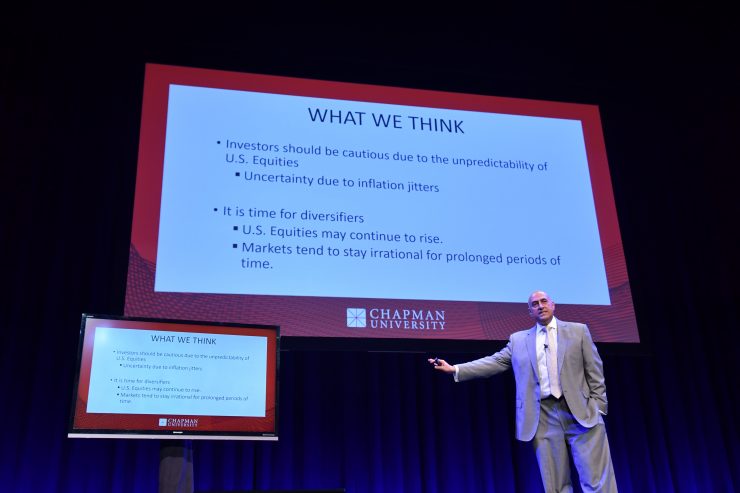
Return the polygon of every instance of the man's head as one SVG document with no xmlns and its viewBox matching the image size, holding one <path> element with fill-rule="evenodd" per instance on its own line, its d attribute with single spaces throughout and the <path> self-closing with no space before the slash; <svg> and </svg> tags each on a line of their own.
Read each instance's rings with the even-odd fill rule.
<svg viewBox="0 0 740 493">
<path fill-rule="evenodd" d="M 541 325 L 545 326 L 553 319 L 555 308 L 555 304 L 545 292 L 541 291 L 535 291 L 530 296 L 528 302 L 529 312 L 530 316 L 534 319 Z"/>
</svg>

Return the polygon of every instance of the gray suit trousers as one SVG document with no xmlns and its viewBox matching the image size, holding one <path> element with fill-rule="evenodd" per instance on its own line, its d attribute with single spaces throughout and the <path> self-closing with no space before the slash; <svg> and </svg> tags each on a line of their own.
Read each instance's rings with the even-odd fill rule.
<svg viewBox="0 0 740 493">
<path fill-rule="evenodd" d="M 568 449 L 570 448 L 583 492 L 592 492 L 617 493 L 617 487 L 605 427 L 602 418 L 594 427 L 586 428 L 575 420 L 565 400 L 562 398 L 558 400 L 552 399 L 542 399 L 538 426 L 533 443 L 546 493 L 573 492 L 570 474 L 570 462 Z"/>
</svg>

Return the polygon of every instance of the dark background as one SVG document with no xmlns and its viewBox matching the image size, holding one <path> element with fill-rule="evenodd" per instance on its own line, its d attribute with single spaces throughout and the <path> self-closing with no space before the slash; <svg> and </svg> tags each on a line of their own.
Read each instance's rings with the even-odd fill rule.
<svg viewBox="0 0 740 493">
<path fill-rule="evenodd" d="M 458 9 L 404 16 L 358 6 L 258 12 L 215 5 L 104 13 L 101 6 L 50 8 L 30 1 L 24 12 L 5 15 L 2 21 L 1 123 L 3 287 L 0 315 L 1 414 L 0 483 L 4 491 L 156 491 L 160 443 L 143 440 L 72 440 L 66 438 L 81 312 L 122 314 L 126 278 L 144 69 L 147 62 L 361 83 L 594 104 L 600 107 L 616 202 L 642 343 L 636 346 L 598 346 L 604 358 L 610 404 L 607 425 L 620 491 L 732 492 L 740 489 L 740 446 L 738 388 L 737 265 L 739 102 L 738 31 L 731 15 L 708 6 L 679 9 L 650 6 L 594 9 L 574 6 L 462 12 Z M 345 488 L 350 492 L 542 491 L 531 447 L 513 440 L 513 379 L 508 375 L 458 386 L 425 366 L 426 353 L 304 350 L 282 352 L 280 400 L 281 440 L 277 443 L 193 443 L 196 489 Z M 504 345 L 496 341 L 471 354 L 441 354 L 454 363 L 482 355 Z M 530 323 L 523 309 L 522 326 Z"/>
</svg>

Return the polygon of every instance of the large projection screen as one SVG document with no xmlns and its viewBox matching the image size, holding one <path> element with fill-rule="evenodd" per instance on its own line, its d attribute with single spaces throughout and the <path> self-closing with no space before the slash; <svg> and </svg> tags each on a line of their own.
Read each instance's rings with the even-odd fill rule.
<svg viewBox="0 0 740 493">
<path fill-rule="evenodd" d="M 639 338 L 616 213 L 598 106 L 279 77 L 149 64 L 146 69 L 125 313 L 131 316 L 278 324 L 284 337 L 483 341 L 504 339 L 528 324 L 525 301 L 533 290 L 546 290 L 558 305 L 558 317 L 587 322 L 597 342 L 639 342 Z"/>
</svg>

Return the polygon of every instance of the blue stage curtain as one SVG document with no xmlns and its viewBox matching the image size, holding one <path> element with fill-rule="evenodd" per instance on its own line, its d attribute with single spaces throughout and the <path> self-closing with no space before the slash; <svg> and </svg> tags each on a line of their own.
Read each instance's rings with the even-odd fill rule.
<svg viewBox="0 0 740 493">
<path fill-rule="evenodd" d="M 513 377 L 505 374 L 486 380 L 456 384 L 449 377 L 432 372 L 422 354 L 395 353 L 289 351 L 282 354 L 280 392 L 280 439 L 278 443 L 250 442 L 192 441 L 196 492 L 262 489 L 346 488 L 348 492 L 538 492 L 542 489 L 531 445 L 513 439 Z M 605 355 L 610 412 L 606 420 L 620 492 L 732 492 L 737 482 L 738 461 L 737 398 L 729 396 L 734 375 L 715 373 L 712 364 L 700 357 L 682 358 L 670 367 L 664 355 Z M 32 492 L 157 492 L 159 444 L 158 440 L 65 439 L 70 399 L 72 358 L 52 344 L 55 324 L 38 336 L 36 351 L 5 355 L 3 376 L 13 404 L 4 406 L 5 437 L 2 443 L 2 483 L 5 491 Z M 460 362 L 471 354 L 452 354 L 449 359 Z"/>
</svg>

